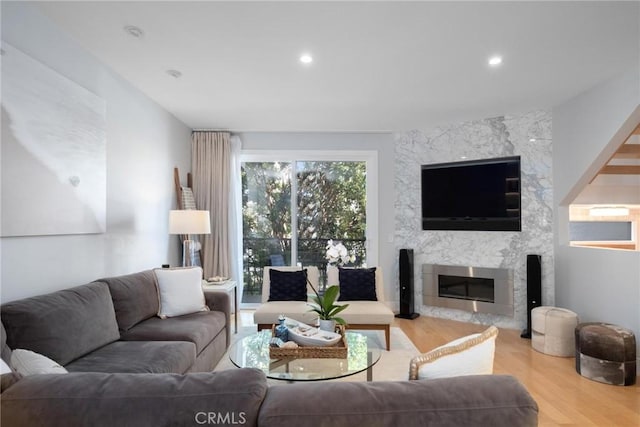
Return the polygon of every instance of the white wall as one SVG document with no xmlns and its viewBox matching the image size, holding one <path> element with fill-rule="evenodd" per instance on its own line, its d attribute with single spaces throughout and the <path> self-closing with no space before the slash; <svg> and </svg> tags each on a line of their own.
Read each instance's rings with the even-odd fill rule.
<svg viewBox="0 0 640 427">
<path fill-rule="evenodd" d="M 556 275 L 556 305 L 576 311 L 582 321 L 599 321 L 613 323 L 632 329 L 636 336 L 640 338 L 640 252 L 574 247 L 568 246 L 568 205 L 603 163 L 640 120 L 640 70 L 637 65 L 627 73 L 604 83 L 553 109 L 553 129 L 554 211 Z M 639 356 L 640 352 L 640 339 L 637 339 Z"/>
<path fill-rule="evenodd" d="M 177 264 L 179 257 L 179 244 L 177 237 L 168 235 L 168 212 L 175 204 L 175 192 L 173 184 L 173 167 L 178 166 L 185 176 L 190 167 L 190 129 L 137 90 L 89 54 L 30 5 L 20 2 L 2 2 L 2 39 L 40 62 L 106 100 L 107 112 L 107 232 L 103 234 L 22 237 L 2 238 L 1 243 L 1 298 L 3 302 L 82 284 L 100 277 L 128 273 L 159 266 L 164 263 Z M 4 206 L 4 210 L 14 207 Z"/>
<path fill-rule="evenodd" d="M 584 189 L 598 171 L 633 130 L 633 121 L 627 121 L 638 105 L 640 88 L 639 83 L 640 70 L 636 67 L 622 75 L 601 84 L 592 90 L 585 92 L 552 110 L 553 119 L 554 165 L 559 165 L 554 170 L 554 194 L 558 203 L 569 204 Z"/>
<path fill-rule="evenodd" d="M 640 205 L 640 176 L 636 175 L 600 175 L 590 184 L 576 197 L 572 203 L 579 204 L 631 204 Z"/>
<path fill-rule="evenodd" d="M 356 150 L 377 151 L 378 159 L 378 264 L 383 270 L 386 293 L 386 300 L 392 304 L 392 308 L 397 308 L 397 274 L 394 270 L 394 266 L 397 256 L 393 243 L 394 227 L 394 167 L 395 162 L 393 138 L 391 134 L 377 133 L 247 133 L 238 134 L 242 141 L 242 150 L 311 150 L 334 151 L 352 151 Z"/>
</svg>

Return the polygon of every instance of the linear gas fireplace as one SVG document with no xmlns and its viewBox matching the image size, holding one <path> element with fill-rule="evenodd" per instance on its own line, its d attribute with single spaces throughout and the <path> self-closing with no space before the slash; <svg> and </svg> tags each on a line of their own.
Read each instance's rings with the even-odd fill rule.
<svg viewBox="0 0 640 427">
<path fill-rule="evenodd" d="M 468 311 L 513 316 L 513 271 L 509 269 L 504 269 L 464 266 L 455 266 L 428 264 L 423 264 L 423 303 L 426 305 L 464 310 Z"/>
</svg>

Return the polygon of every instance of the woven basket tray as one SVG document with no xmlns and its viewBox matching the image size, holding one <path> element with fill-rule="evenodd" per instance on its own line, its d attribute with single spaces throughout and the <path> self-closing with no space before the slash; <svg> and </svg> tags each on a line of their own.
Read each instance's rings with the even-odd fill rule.
<svg viewBox="0 0 640 427">
<path fill-rule="evenodd" d="M 296 359 L 305 358 L 347 358 L 348 347 L 344 332 L 344 326 L 339 326 L 340 330 L 338 331 L 342 336 L 341 340 L 336 344 L 332 346 L 319 347 L 309 346 L 300 346 L 296 348 L 289 348 L 269 347 L 270 358 L 275 359 L 292 358 Z M 272 336 L 275 336 L 275 324 L 272 328 Z"/>
</svg>

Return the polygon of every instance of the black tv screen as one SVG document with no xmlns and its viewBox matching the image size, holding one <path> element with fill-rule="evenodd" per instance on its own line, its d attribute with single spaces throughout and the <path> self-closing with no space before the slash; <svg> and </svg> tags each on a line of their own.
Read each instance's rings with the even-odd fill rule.
<svg viewBox="0 0 640 427">
<path fill-rule="evenodd" d="M 422 201 L 422 230 L 472 230 L 495 231 L 521 231 L 521 213 L 520 156 L 449 163 L 423 165 L 421 173 Z"/>
</svg>

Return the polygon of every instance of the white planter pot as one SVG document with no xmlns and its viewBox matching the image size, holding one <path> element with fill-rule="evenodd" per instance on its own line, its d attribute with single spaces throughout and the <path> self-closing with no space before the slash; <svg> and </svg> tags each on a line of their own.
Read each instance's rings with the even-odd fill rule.
<svg viewBox="0 0 640 427">
<path fill-rule="evenodd" d="M 335 320 L 324 320 L 320 319 L 319 322 L 319 329 L 325 331 L 331 332 L 335 332 L 336 323 Z"/>
</svg>

